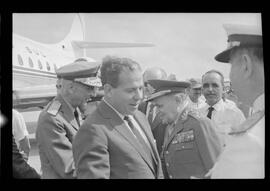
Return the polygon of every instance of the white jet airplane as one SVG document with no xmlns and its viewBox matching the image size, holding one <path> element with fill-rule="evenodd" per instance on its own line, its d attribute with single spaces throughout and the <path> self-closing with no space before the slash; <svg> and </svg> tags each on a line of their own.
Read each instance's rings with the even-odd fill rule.
<svg viewBox="0 0 270 191">
<path fill-rule="evenodd" d="M 79 58 L 85 58 L 91 62 L 97 62 L 93 59 L 85 56 L 86 54 L 86 49 L 91 48 L 110 48 L 145 47 L 151 47 L 155 45 L 147 43 L 128 43 L 106 42 L 89 42 L 85 41 L 85 24 L 82 14 L 76 14 L 70 31 L 62 41 L 56 44 L 46 44 L 34 41 L 14 33 L 13 34 L 13 52 L 12 56 L 13 72 L 13 90 L 16 91 L 20 101 L 13 106 L 18 109 L 23 109 L 31 107 L 44 107 L 56 94 L 56 82 L 57 78 L 55 73 L 56 69 L 66 64 L 68 64 Z"/>
</svg>

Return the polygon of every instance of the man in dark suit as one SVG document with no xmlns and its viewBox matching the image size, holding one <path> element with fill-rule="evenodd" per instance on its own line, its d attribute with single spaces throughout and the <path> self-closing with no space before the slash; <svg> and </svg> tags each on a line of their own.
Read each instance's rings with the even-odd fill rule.
<svg viewBox="0 0 270 191">
<path fill-rule="evenodd" d="M 156 141 L 157 149 L 159 154 L 161 153 L 162 147 L 164 141 L 164 137 L 166 126 L 166 124 L 163 124 L 159 116 L 159 114 L 153 104 L 150 102 L 143 101 L 139 106 L 139 110 L 145 114 L 151 127 L 152 132 L 154 137 Z M 149 80 L 158 79 L 164 79 L 168 78 L 166 73 L 163 69 L 155 67 L 151 68 L 147 68 L 143 74 L 144 88 L 144 97 L 146 98 L 153 92 L 153 88 L 148 82 Z"/>
<path fill-rule="evenodd" d="M 150 127 L 144 114 L 137 110 L 143 96 L 143 83 L 141 69 L 138 63 L 128 58 L 121 58 L 108 56 L 104 58 L 101 68 L 101 78 L 104 90 L 104 98 L 93 113 L 88 116 L 80 128 L 73 142 L 73 152 L 77 176 L 79 178 L 93 178 L 97 179 L 101 178 L 110 179 L 146 179 L 163 178 L 160 159 L 156 147 Z"/>
<path fill-rule="evenodd" d="M 166 80 L 149 80 L 149 82 L 156 91 L 147 99 L 153 101 L 160 113 L 160 116 L 163 122 L 168 124 L 165 134 L 163 149 L 161 154 L 161 158 L 163 166 L 164 178 L 177 178 L 185 179 L 190 178 L 204 178 L 206 174 L 213 166 L 222 149 L 220 139 L 216 133 L 214 125 L 211 120 L 205 117 L 201 117 L 191 110 L 189 110 L 189 101 L 188 96 L 186 93 L 186 89 L 191 85 L 187 82 L 183 82 Z"/>
<path fill-rule="evenodd" d="M 42 178 L 47 179 L 52 179 L 63 178 L 67 179 L 76 177 L 74 171 L 75 170 L 72 151 L 72 141 L 80 126 L 80 123 L 77 108 L 79 106 L 87 100 L 91 94 L 94 96 L 97 86 L 95 77 L 99 66 L 99 64 L 85 61 L 78 61 L 64 66 L 55 71 L 58 77 L 57 88 L 58 86 L 57 95 L 46 107 L 41 113 L 39 117 L 36 133 L 36 138 L 39 150 L 42 174 Z"/>
</svg>

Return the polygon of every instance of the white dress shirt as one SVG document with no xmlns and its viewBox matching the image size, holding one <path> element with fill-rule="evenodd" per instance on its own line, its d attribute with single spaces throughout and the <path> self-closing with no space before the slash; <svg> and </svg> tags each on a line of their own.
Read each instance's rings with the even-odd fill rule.
<svg viewBox="0 0 270 191">
<path fill-rule="evenodd" d="M 243 113 L 236 105 L 224 102 L 221 98 L 216 104 L 212 106 L 214 108 L 211 119 L 216 125 L 217 129 L 217 131 L 220 135 L 223 142 L 226 144 L 226 140 L 229 132 L 230 132 L 236 128 L 243 122 L 245 121 L 245 117 Z M 201 115 L 206 117 L 208 113 L 208 108 L 211 106 L 207 104 L 198 111 L 202 114 Z"/>
<path fill-rule="evenodd" d="M 146 111 L 146 115 L 147 119 L 149 118 L 150 110 L 152 106 L 153 103 L 151 102 L 150 101 L 147 105 Z M 157 113 L 157 108 L 155 105 L 152 110 L 152 119 L 149 120 L 152 120 L 148 122 L 153 122 Z"/>
<path fill-rule="evenodd" d="M 144 140 L 149 147 L 150 148 L 151 148 L 150 144 L 145 134 L 138 123 L 137 122 L 132 115 L 128 115 L 132 122 L 135 128 L 137 129 Z M 123 115 L 119 112 L 109 103 L 104 99 L 103 99 L 105 103 L 115 111 L 124 122 L 130 131 L 135 137 L 137 139 L 136 135 L 133 132 L 130 128 L 130 127 L 124 118 L 125 116 Z"/>
<path fill-rule="evenodd" d="M 243 134 L 230 136 L 227 145 L 224 149 L 223 153 L 219 157 L 219 158 L 213 168 L 209 173 L 213 179 L 224 178 L 264 178 L 264 168 L 265 168 L 264 164 L 265 144 L 265 118 L 263 114 L 256 123 L 250 126 Z M 254 112 L 253 117 L 257 113 L 264 110 L 264 94 L 261 94 L 255 101 L 253 105 L 253 110 Z M 248 125 L 248 121 L 253 116 L 250 116 L 245 123 Z"/>
</svg>

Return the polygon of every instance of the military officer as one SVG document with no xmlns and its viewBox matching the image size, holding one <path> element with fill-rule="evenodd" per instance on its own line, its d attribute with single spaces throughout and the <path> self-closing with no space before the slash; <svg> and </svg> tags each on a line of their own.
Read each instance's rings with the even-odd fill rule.
<svg viewBox="0 0 270 191">
<path fill-rule="evenodd" d="M 164 80 L 150 80 L 149 83 L 154 88 L 154 92 L 148 99 L 148 101 L 152 101 L 158 109 L 163 123 L 168 124 L 165 135 L 163 149 L 161 154 L 161 158 L 163 166 L 164 178 L 171 178 L 185 179 L 190 178 L 204 178 L 205 174 L 211 169 L 222 148 L 220 140 L 215 130 L 214 124 L 208 118 L 199 116 L 190 110 L 188 106 L 189 102 L 188 96 L 186 93 L 186 89 L 190 86 L 190 82 L 184 82 Z"/>
<path fill-rule="evenodd" d="M 96 88 L 100 85 L 96 83 L 96 75 L 99 64 L 97 63 L 92 63 L 85 61 L 76 61 L 58 69 L 56 72 L 58 78 L 57 85 L 57 95 L 45 108 L 41 113 L 39 117 L 36 133 L 36 138 L 39 150 L 41 164 L 42 178 L 49 179 L 66 178 L 64 179 L 75 178 L 73 157 L 72 150 L 72 141 L 80 126 L 77 107 L 86 101 L 89 97 L 95 95 Z"/>
<path fill-rule="evenodd" d="M 230 79 L 234 90 L 240 101 L 247 105 L 252 107 L 252 113 L 242 125 L 235 131 L 230 133 L 230 139 L 228 140 L 228 144 L 210 173 L 212 178 L 264 178 L 265 174 L 264 161 L 265 139 L 265 134 L 264 95 L 264 66 L 262 40 L 262 31 L 260 26 L 250 26 L 226 24 L 224 27 L 228 36 L 228 48 L 215 57 L 217 61 L 231 64 Z"/>
<path fill-rule="evenodd" d="M 151 102 L 143 101 L 139 106 L 139 110 L 145 114 L 147 118 L 151 128 L 154 138 L 155 139 L 159 155 L 161 153 L 162 147 L 164 140 L 164 135 L 166 127 L 166 124 L 163 124 L 160 118 L 156 108 L 154 106 Z M 167 79 L 167 75 L 165 71 L 161 68 L 155 67 L 151 67 L 153 68 L 148 68 L 144 71 L 143 75 L 144 87 L 144 97 L 146 98 L 151 94 L 152 88 L 148 83 L 149 80 L 158 79 Z"/>
</svg>

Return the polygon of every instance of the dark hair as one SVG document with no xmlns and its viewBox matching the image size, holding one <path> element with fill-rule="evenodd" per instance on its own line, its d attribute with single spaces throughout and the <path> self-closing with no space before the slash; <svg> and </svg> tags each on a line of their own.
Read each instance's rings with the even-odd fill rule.
<svg viewBox="0 0 270 191">
<path fill-rule="evenodd" d="M 108 84 L 115 88 L 118 86 L 119 78 L 120 73 L 125 69 L 129 69 L 131 71 L 137 70 L 141 70 L 141 69 L 140 65 L 136 62 L 128 58 L 121 58 L 114 56 L 105 56 L 107 57 L 103 58 L 101 67 L 100 72 L 101 70 L 101 80 L 103 85 Z"/>
<path fill-rule="evenodd" d="M 224 85 L 224 77 L 222 73 L 217 70 L 211 70 L 207 72 L 202 76 L 202 83 L 203 81 L 204 76 L 210 73 L 215 73 L 221 76 L 221 83 L 223 87 Z"/>
</svg>

